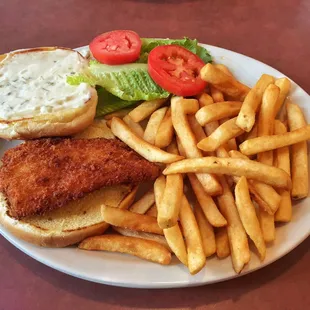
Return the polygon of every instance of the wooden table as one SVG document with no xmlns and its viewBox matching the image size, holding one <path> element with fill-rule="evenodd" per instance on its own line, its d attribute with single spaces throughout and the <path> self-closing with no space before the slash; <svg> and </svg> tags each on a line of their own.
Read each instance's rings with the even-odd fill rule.
<svg viewBox="0 0 310 310">
<path fill-rule="evenodd" d="M 175 37 L 190 36 L 202 42 L 230 49 L 260 60 L 276 68 L 289 76 L 310 94 L 309 62 L 310 50 L 310 1 L 282 0 L 273 1 L 261 0 L 246 1 L 152 0 L 114 0 L 110 1 L 94 0 L 26 0 L 0 1 L 0 53 L 19 48 L 54 45 L 74 47 L 85 45 L 97 34 L 114 29 L 131 29 L 137 31 L 141 36 L 158 37 Z M 271 265 L 261 270 L 241 278 L 218 284 L 195 288 L 160 290 L 142 290 L 119 288 L 90 283 L 70 277 L 40 264 L 22 253 L 0 237 L 0 309 L 10 310 L 61 309 L 146 309 L 150 308 L 161 309 L 271 309 L 275 310 L 292 309 L 306 309 L 310 307 L 310 265 L 309 238 L 290 254 Z"/>
</svg>

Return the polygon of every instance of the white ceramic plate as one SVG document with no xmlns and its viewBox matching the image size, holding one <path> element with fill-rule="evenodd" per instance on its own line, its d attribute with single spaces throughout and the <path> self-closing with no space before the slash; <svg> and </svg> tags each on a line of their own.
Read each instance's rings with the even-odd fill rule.
<svg viewBox="0 0 310 310">
<path fill-rule="evenodd" d="M 141 288 L 162 288 L 195 286 L 227 280 L 239 276 L 233 271 L 230 258 L 219 260 L 215 258 L 208 259 L 206 267 L 197 275 L 191 276 L 185 267 L 175 261 L 170 266 L 163 266 L 155 264 L 126 255 L 113 253 L 81 251 L 73 247 L 62 249 L 48 249 L 35 246 L 19 240 L 7 232 L 4 228 L 0 227 L 1 234 L 15 246 L 38 261 L 55 269 L 73 276 L 95 282 L 118 286 Z M 241 275 L 257 270 L 277 260 L 292 250 L 310 235 L 310 214 L 309 209 L 310 197 L 295 204 L 292 221 L 288 224 L 278 226 L 276 232 L 276 242 L 268 247 L 266 259 L 262 264 L 256 255 L 252 253 L 251 261 Z M 234 52 L 209 45 L 204 45 L 214 57 L 216 62 L 225 64 L 239 80 L 251 87 L 264 72 L 277 77 L 283 77 L 282 73 L 258 61 Z M 310 120 L 310 96 L 293 82 L 291 99 L 302 107 L 308 120 Z M 0 156 L 7 149 L 17 144 L 16 142 L 8 142 L 0 141 Z"/>
</svg>

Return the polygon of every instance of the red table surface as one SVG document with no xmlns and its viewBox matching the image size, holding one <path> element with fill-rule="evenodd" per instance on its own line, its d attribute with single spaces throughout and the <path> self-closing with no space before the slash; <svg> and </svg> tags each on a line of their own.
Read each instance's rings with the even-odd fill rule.
<svg viewBox="0 0 310 310">
<path fill-rule="evenodd" d="M 310 50 L 310 2 L 294 0 L 217 1 L 155 0 L 115 0 L 111 1 L 95 0 L 40 0 L 11 0 L 0 2 L 0 53 L 20 48 L 53 45 L 73 47 L 85 45 L 97 34 L 114 29 L 131 29 L 136 31 L 142 36 L 179 38 L 186 35 L 202 42 L 232 50 L 253 57 L 274 67 L 290 77 L 310 94 L 309 64 Z M 239 309 L 280 309 L 310 309 L 310 265 L 309 238 L 291 253 L 264 269 L 237 279 L 217 284 L 194 288 L 158 290 L 143 290 L 112 287 L 91 283 L 68 276 L 43 265 L 28 257 L 8 243 L 4 238 L 0 237 L 0 309 L 77 309 Z"/>
</svg>

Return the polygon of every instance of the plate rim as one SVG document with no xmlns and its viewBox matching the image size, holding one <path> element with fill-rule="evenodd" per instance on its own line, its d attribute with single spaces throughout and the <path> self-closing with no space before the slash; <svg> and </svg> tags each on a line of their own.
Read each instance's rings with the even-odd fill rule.
<svg viewBox="0 0 310 310">
<path fill-rule="evenodd" d="M 2 229 L 3 228 L 0 224 L 0 234 L 10 243 L 19 250 L 44 265 L 63 273 L 83 280 L 112 286 L 134 288 L 153 289 L 191 287 L 199 286 L 221 282 L 241 277 L 248 274 L 256 271 L 272 264 L 294 250 L 294 249 L 308 238 L 310 234 L 310 227 L 305 235 L 297 241 L 295 242 L 279 255 L 274 256 L 272 259 L 268 260 L 253 268 L 244 271 L 240 274 L 234 274 L 227 277 L 214 280 L 202 280 L 195 282 L 190 282 L 190 279 L 186 282 L 177 282 L 173 281 L 167 282 L 153 282 L 149 281 L 148 284 L 142 283 L 114 280 L 109 280 L 88 277 L 81 273 L 71 271 L 70 268 L 63 268 L 60 263 L 53 261 L 47 261 L 39 255 L 34 253 L 15 241 L 13 236 L 8 232 Z M 310 100 L 310 96 L 306 91 L 290 78 L 281 72 L 267 64 L 266 64 L 261 61 L 243 54 L 235 52 L 231 50 L 203 43 L 198 44 L 208 49 L 215 49 L 219 51 L 229 52 L 235 56 L 241 56 L 253 62 L 253 60 L 261 65 L 266 67 L 291 80 L 302 92 L 302 94 L 308 96 Z M 88 45 L 75 48 L 73 50 L 81 51 L 87 49 Z"/>
</svg>

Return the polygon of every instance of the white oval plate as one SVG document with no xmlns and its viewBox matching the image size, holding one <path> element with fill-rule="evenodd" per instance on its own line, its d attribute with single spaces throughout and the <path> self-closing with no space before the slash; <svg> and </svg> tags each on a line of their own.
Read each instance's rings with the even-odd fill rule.
<svg viewBox="0 0 310 310">
<path fill-rule="evenodd" d="M 208 259 L 206 267 L 195 276 L 191 276 L 186 268 L 174 260 L 172 265 L 163 266 L 152 263 L 127 255 L 114 253 L 81 251 L 73 247 L 62 249 L 53 249 L 41 248 L 22 241 L 16 238 L 0 226 L 0 232 L 8 241 L 28 255 L 42 263 L 55 269 L 76 277 L 95 282 L 118 286 L 140 288 L 163 288 L 195 286 L 227 280 L 238 276 L 233 270 L 230 258 L 219 260 L 215 257 Z M 310 235 L 310 214 L 309 209 L 310 197 L 294 204 L 292 223 L 278 225 L 276 232 L 276 241 L 268 247 L 266 260 L 261 264 L 256 254 L 252 253 L 251 261 L 241 275 L 257 270 L 277 260 L 292 250 Z M 267 65 L 243 55 L 217 47 L 206 45 L 202 45 L 210 51 L 216 62 L 225 64 L 239 80 L 248 85 L 253 86 L 262 73 L 266 73 L 277 77 L 283 77 L 283 74 Z M 308 120 L 310 120 L 310 96 L 296 84 L 292 82 L 291 99 L 302 107 Z M 15 146 L 18 142 L 8 142 L 0 141 L 0 156 L 7 149 Z"/>
</svg>

